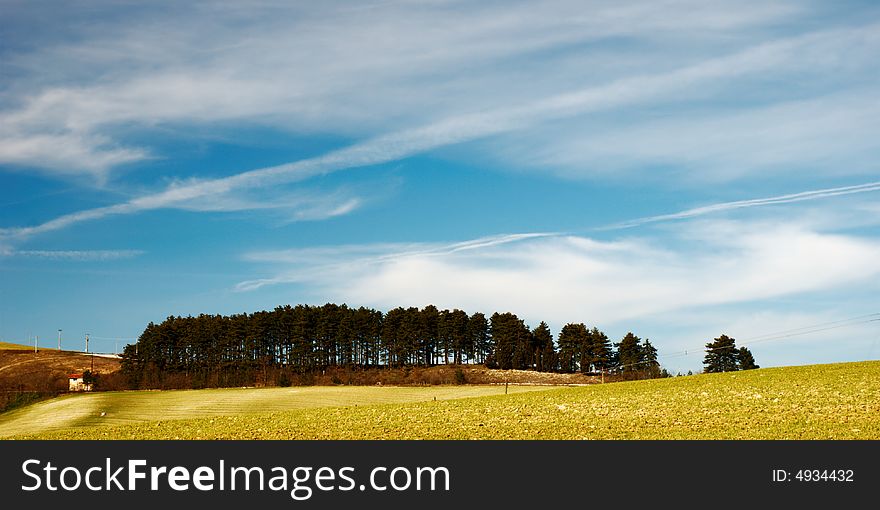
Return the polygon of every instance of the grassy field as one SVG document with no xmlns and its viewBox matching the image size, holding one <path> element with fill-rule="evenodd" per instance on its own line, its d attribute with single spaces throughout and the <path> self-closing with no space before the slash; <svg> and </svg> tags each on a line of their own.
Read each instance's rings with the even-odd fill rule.
<svg viewBox="0 0 880 510">
<path fill-rule="evenodd" d="M 28 346 L 20 344 L 11 343 L 5 342 L 0 342 L 0 350 L 33 350 L 33 346 Z"/>
<path fill-rule="evenodd" d="M 73 426 L 64 430 L 42 433 L 36 437 L 60 439 L 214 439 L 678 439 L 880 439 L 880 361 L 763 369 L 751 371 L 566 388 L 450 400 L 345 407 L 329 398 L 315 408 L 244 415 L 219 410 L 225 416 L 177 421 L 174 405 L 165 410 L 153 407 L 153 421 L 110 428 Z M 100 406 L 81 406 L 77 400 L 101 398 L 101 394 L 60 400 L 54 404 L 70 406 L 70 413 L 79 417 L 70 419 L 70 425 L 93 424 L 100 420 L 93 416 Z M 30 412 L 45 415 L 50 402 L 16 412 L 17 435 Z M 360 392 L 382 391 L 388 388 L 308 388 L 282 391 L 313 391 L 315 397 L 329 390 Z M 394 389 L 401 392 L 450 392 L 446 396 L 458 396 L 454 388 Z M 203 392 L 175 392 L 183 402 Z M 0 431 L 7 428 L 10 417 L 2 417 Z M 205 411 L 213 411 L 216 404 L 205 401 Z M 125 399 L 128 394 L 116 394 L 106 398 Z M 424 395 L 413 395 L 413 400 L 425 400 Z M 473 389 L 475 394 L 489 390 Z"/>
<path fill-rule="evenodd" d="M 504 386 L 464 386 L 397 387 L 357 386 L 319 386 L 280 388 L 238 388 L 195 390 L 113 392 L 101 392 L 69 395 L 45 401 L 0 415 L 0 437 L 57 432 L 66 433 L 99 433 L 103 428 L 145 422 L 219 417 L 244 417 L 250 414 L 272 412 L 289 412 L 318 407 L 351 408 L 358 406 L 394 403 L 404 403 L 474 397 L 504 393 Z M 510 386 L 510 394 L 547 388 L 538 386 Z"/>
</svg>

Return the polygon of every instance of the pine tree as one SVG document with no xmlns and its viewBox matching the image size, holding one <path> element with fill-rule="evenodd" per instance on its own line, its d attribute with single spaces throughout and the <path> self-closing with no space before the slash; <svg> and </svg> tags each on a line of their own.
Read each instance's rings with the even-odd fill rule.
<svg viewBox="0 0 880 510">
<path fill-rule="evenodd" d="M 738 362 L 738 352 L 736 348 L 734 339 L 723 334 L 719 337 L 715 338 L 713 342 L 706 344 L 706 353 L 703 364 L 705 365 L 704 372 L 711 373 L 735 371 L 739 369 Z"/>
<path fill-rule="evenodd" d="M 484 314 L 479 312 L 476 312 L 469 317 L 467 325 L 467 334 L 469 339 L 469 343 L 472 347 L 474 356 L 477 363 L 484 363 L 488 355 L 492 349 L 492 341 L 489 332 L 489 326 Z"/>
<path fill-rule="evenodd" d="M 545 367 L 551 360 L 545 360 L 544 357 L 548 345 L 552 346 L 553 341 L 552 334 L 547 324 L 542 321 L 532 332 L 532 349 L 534 362 L 533 363 L 535 370 L 540 371 L 547 371 L 550 369 Z"/>
<path fill-rule="evenodd" d="M 562 329 L 559 335 L 558 341 L 559 347 L 558 355 L 559 367 L 562 372 L 570 373 L 577 370 L 580 359 L 586 328 L 583 324 L 566 324 Z"/>
<path fill-rule="evenodd" d="M 552 341 L 545 346 L 541 356 L 541 359 L 543 370 L 547 372 L 555 372 L 559 370 L 558 356 L 554 348 L 553 342 Z"/>
<path fill-rule="evenodd" d="M 400 306 L 389 311 L 385 316 L 382 324 L 381 333 L 381 346 L 385 356 L 386 364 L 391 367 L 397 366 L 402 364 L 400 343 L 401 331 L 401 327 L 406 311 Z"/>
<path fill-rule="evenodd" d="M 594 327 L 590 332 L 590 344 L 591 362 L 593 366 L 593 370 L 604 370 L 610 368 L 613 348 L 611 342 L 605 333 Z"/>
<path fill-rule="evenodd" d="M 449 317 L 450 321 L 451 337 L 453 352 L 453 364 L 463 364 L 463 357 L 473 350 L 470 342 L 467 329 L 468 327 L 468 314 L 460 309 L 456 309 L 451 312 Z"/>
<path fill-rule="evenodd" d="M 520 348 L 520 337 L 518 325 L 522 323 L 513 313 L 499 313 L 495 312 L 490 319 L 490 330 L 494 345 L 493 359 L 500 369 L 521 368 L 514 365 L 519 364 Z"/>
<path fill-rule="evenodd" d="M 439 337 L 439 327 L 440 313 L 434 305 L 427 305 L 419 312 L 418 339 L 415 345 L 415 365 L 421 361 L 427 366 L 434 364 L 434 358 L 439 355 L 441 347 Z M 444 362 L 448 364 L 449 354 L 451 347 L 451 339 L 447 338 L 447 342 L 442 345 L 444 356 Z"/>
<path fill-rule="evenodd" d="M 642 346 L 641 357 L 641 369 L 646 370 L 649 377 L 654 378 L 660 377 L 661 373 L 660 370 L 660 366 L 657 359 L 658 357 L 658 350 L 652 345 L 648 339 L 645 339 L 644 345 Z"/>
<path fill-rule="evenodd" d="M 752 354 L 749 349 L 745 347 L 741 347 L 737 352 L 737 359 L 739 367 L 739 370 L 748 370 L 760 368 L 756 363 L 754 358 Z"/>
<path fill-rule="evenodd" d="M 453 345 L 453 324 L 451 312 L 447 309 L 440 311 L 437 320 L 437 354 L 439 355 L 440 351 L 444 351 L 445 359 L 444 363 L 449 364 L 449 353 Z"/>
<path fill-rule="evenodd" d="M 620 342 L 616 344 L 617 348 L 618 362 L 621 369 L 625 372 L 640 370 L 642 368 L 641 364 L 642 360 L 642 352 L 641 339 L 633 334 L 632 332 L 628 332 Z"/>
</svg>

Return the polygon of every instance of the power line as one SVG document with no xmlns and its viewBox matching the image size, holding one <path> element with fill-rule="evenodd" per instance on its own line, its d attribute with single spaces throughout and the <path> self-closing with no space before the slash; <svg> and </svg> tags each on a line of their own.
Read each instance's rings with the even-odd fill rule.
<svg viewBox="0 0 880 510">
<path fill-rule="evenodd" d="M 765 338 L 758 340 L 744 342 L 743 345 L 750 345 L 755 343 L 759 343 L 767 341 L 782 339 L 808 334 L 853 326 L 873 322 L 880 322 L 880 318 L 871 319 L 862 321 L 815 329 L 810 330 L 798 333 L 793 333 Z"/>
<path fill-rule="evenodd" d="M 794 337 L 814 333 L 880 321 L 880 313 L 873 313 L 851 318 L 821 323 L 808 326 L 750 337 L 739 343 L 743 346 L 758 343 Z M 703 347 L 699 347 L 694 349 L 689 349 L 661 356 L 663 358 L 671 358 L 687 356 L 697 352 L 706 352 L 716 350 Z"/>
<path fill-rule="evenodd" d="M 858 325 L 874 322 L 880 322 L 880 312 L 845 319 L 821 323 L 808 326 L 750 337 L 739 344 L 742 346 L 751 345 L 758 343 L 789 338 L 809 334 Z M 658 359 L 680 358 L 699 353 L 711 352 L 717 350 L 730 349 L 730 347 L 709 348 L 703 347 L 698 347 L 665 355 L 657 356 Z M 648 360 L 618 366 L 621 368 L 631 367 L 653 362 Z"/>
<path fill-rule="evenodd" d="M 119 342 L 131 343 L 128 341 L 137 341 L 137 337 L 111 337 L 91 336 L 92 340 L 110 341 L 114 341 L 114 354 L 119 354 Z"/>
<path fill-rule="evenodd" d="M 765 337 L 780 335 L 786 335 L 794 332 L 821 327 L 847 323 L 854 321 L 871 318 L 876 318 L 865 321 L 866 322 L 871 322 L 880 319 L 880 313 L 873 313 L 847 319 L 833 321 L 787 330 L 746 338 L 745 341 L 757 341 Z"/>
</svg>

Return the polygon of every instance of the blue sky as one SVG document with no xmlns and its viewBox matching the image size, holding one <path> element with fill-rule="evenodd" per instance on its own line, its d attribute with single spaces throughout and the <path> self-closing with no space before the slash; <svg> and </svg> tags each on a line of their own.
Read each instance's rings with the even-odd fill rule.
<svg viewBox="0 0 880 510">
<path fill-rule="evenodd" d="M 872 2 L 665 1 L 661 2 L 435 2 L 231 2 L 153 3 L 1 2 L 0 10 L 0 339 L 54 345 L 61 327 L 66 348 L 79 348 L 87 331 L 104 352 L 169 315 L 255 311 L 289 303 L 343 302 L 380 308 L 428 305 L 477 311 L 514 311 L 533 326 L 545 319 L 556 334 L 566 322 L 585 322 L 619 338 L 629 330 L 651 339 L 672 371 L 699 370 L 703 343 L 723 332 L 750 346 L 762 366 L 880 358 L 880 243 L 880 9 Z"/>
</svg>

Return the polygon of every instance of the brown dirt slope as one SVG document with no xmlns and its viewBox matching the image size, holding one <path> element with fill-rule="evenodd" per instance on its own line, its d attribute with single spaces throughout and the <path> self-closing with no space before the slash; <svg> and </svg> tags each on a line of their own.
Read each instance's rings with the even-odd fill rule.
<svg viewBox="0 0 880 510">
<path fill-rule="evenodd" d="M 509 370 L 489 369 L 481 365 L 441 365 L 428 368 L 418 367 L 407 369 L 401 369 L 387 370 L 381 369 L 374 371 L 373 377 L 378 376 L 378 380 L 385 384 L 462 384 L 499 384 L 540 385 L 575 385 L 592 384 L 600 382 L 598 377 L 580 374 L 566 374 L 539 372 L 524 370 Z M 460 380 L 456 373 L 459 369 L 465 380 Z M 361 384 L 370 383 L 364 380 Z"/>
<path fill-rule="evenodd" d="M 8 349 L 0 347 L 0 390 L 17 390 L 34 391 L 67 390 L 67 378 L 70 373 L 92 370 L 96 373 L 107 374 L 117 371 L 120 366 L 120 359 L 112 357 L 93 356 L 77 352 L 42 349 L 35 353 L 28 349 Z"/>
<path fill-rule="evenodd" d="M 392 369 L 376 369 L 363 371 L 339 369 L 329 370 L 324 374 L 314 376 L 307 384 L 326 385 L 349 384 L 360 385 L 388 384 L 392 385 L 463 384 L 571 385 L 591 384 L 599 382 L 597 377 L 580 374 L 566 374 L 546 373 L 522 370 L 497 370 L 475 365 L 450 366 L 442 365 L 428 368 L 420 367 Z M 67 376 L 71 373 L 92 370 L 99 374 L 109 374 L 120 370 L 120 359 L 111 357 L 93 356 L 79 352 L 42 349 L 35 353 L 24 345 L 9 349 L 0 344 L 0 390 L 31 391 L 63 391 L 67 389 Z"/>
<path fill-rule="evenodd" d="M 594 384 L 600 382 L 598 377 L 576 373 L 570 374 L 539 372 L 523 370 L 508 370 L 488 369 L 482 366 L 470 367 L 466 366 L 462 368 L 469 383 L 478 384 L 499 384 L 508 382 L 512 384 L 566 385 L 573 385 Z"/>
</svg>

